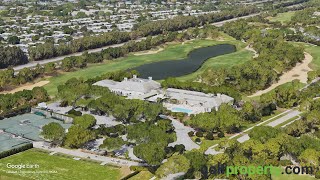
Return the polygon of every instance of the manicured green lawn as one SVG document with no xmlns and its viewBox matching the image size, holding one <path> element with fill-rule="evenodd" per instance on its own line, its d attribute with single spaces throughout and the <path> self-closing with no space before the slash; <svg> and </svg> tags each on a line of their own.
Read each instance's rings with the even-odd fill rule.
<svg viewBox="0 0 320 180">
<path fill-rule="evenodd" d="M 46 152 L 41 152 L 35 149 L 32 149 L 16 154 L 0 160 L 0 179 L 13 179 L 11 180 L 20 179 L 38 179 L 55 180 L 59 179 L 68 180 L 78 179 L 109 180 L 113 180 L 120 179 L 120 170 L 117 168 L 107 166 L 103 166 L 97 163 L 78 160 L 78 161 L 71 158 L 63 157 L 55 155 L 50 155 Z M 24 171 L 55 171 L 58 173 L 21 173 L 13 175 L 5 172 L 12 169 L 7 168 L 7 163 L 16 164 L 38 164 L 40 168 L 26 169 L 21 169 Z"/>
<path fill-rule="evenodd" d="M 84 69 L 66 73 L 60 75 L 55 77 L 49 78 L 50 83 L 44 86 L 50 95 L 54 95 L 57 93 L 57 89 L 58 85 L 64 84 L 68 80 L 71 78 L 82 78 L 86 79 L 101 75 L 108 72 L 119 70 L 123 70 L 135 67 L 144 64 L 158 61 L 171 60 L 176 60 L 181 59 L 187 56 L 190 51 L 197 48 L 215 45 L 220 44 L 233 44 L 237 46 L 237 49 L 241 49 L 245 45 L 241 42 L 228 38 L 228 41 L 201 40 L 197 40 L 185 42 L 184 44 L 178 43 L 180 44 L 171 44 L 166 46 L 163 51 L 155 54 L 143 55 L 136 56 L 131 54 L 126 57 L 121 58 L 111 61 L 105 63 L 92 65 Z M 218 63 L 222 63 L 223 59 L 220 59 Z M 234 63 L 238 62 L 237 60 L 233 60 Z M 205 66 L 209 66 L 209 64 Z"/>
<path fill-rule="evenodd" d="M 320 70 L 320 47 L 318 46 L 314 46 L 307 44 L 305 44 L 305 50 L 309 53 L 310 53 L 313 58 L 311 65 L 310 63 L 310 68 L 314 70 Z"/>
<path fill-rule="evenodd" d="M 278 21 L 282 23 L 286 23 L 289 22 L 296 11 L 288 11 L 290 12 L 280 13 L 278 14 L 274 17 L 267 18 L 272 22 L 274 22 Z"/>
</svg>

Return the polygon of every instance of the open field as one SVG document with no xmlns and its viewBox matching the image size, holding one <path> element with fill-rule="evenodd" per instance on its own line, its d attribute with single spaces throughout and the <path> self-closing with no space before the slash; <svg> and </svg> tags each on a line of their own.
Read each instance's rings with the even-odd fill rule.
<svg viewBox="0 0 320 180">
<path fill-rule="evenodd" d="M 126 57 L 120 58 L 112 61 L 108 61 L 104 63 L 91 65 L 85 69 L 79 70 L 72 72 L 64 73 L 56 77 L 49 78 L 50 83 L 44 86 L 50 95 L 55 95 L 57 91 L 57 86 L 65 83 L 68 79 L 76 77 L 77 78 L 82 78 L 86 79 L 101 75 L 108 72 L 119 70 L 123 70 L 139 66 L 140 65 L 158 61 L 171 60 L 178 60 L 183 58 L 187 56 L 189 52 L 197 48 L 216 45 L 219 44 L 231 44 L 236 45 L 238 49 L 246 45 L 239 41 L 233 40 L 222 41 L 206 40 L 194 40 L 192 41 L 188 41 L 182 44 L 180 43 L 171 43 L 164 48 L 164 50 L 155 54 L 142 55 L 138 56 L 131 54 Z"/>
<path fill-rule="evenodd" d="M 43 179 L 50 180 L 63 179 L 67 180 L 76 179 L 83 179 L 106 180 L 108 179 L 113 180 L 120 179 L 121 176 L 120 169 L 108 166 L 101 166 L 100 164 L 93 162 L 89 162 L 81 160 L 75 160 L 71 158 L 54 155 L 49 155 L 48 153 L 39 151 L 40 150 L 32 149 L 8 157 L 0 160 L 0 179 L 20 179 Z M 5 172 L 9 170 L 14 171 L 19 171 L 19 169 L 10 169 L 6 167 L 8 163 L 15 164 L 38 164 L 40 168 L 26 169 L 20 169 L 23 171 L 38 171 L 36 172 L 45 171 L 54 171 L 57 173 L 17 173 L 13 175 Z"/>
<path fill-rule="evenodd" d="M 288 11 L 290 12 L 281 13 L 277 14 L 275 17 L 271 17 L 267 18 L 272 22 L 276 22 L 277 21 L 282 23 L 286 23 L 289 22 L 296 11 Z"/>
</svg>

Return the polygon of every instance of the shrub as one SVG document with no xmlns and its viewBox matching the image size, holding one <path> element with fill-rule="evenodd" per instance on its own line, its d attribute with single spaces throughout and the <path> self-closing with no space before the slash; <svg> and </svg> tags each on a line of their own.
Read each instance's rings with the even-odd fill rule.
<svg viewBox="0 0 320 180">
<path fill-rule="evenodd" d="M 148 171 L 148 168 L 147 167 L 139 166 L 130 166 L 130 170 L 133 171 Z"/>
<path fill-rule="evenodd" d="M 77 111 L 73 109 L 67 112 L 69 115 L 80 116 L 83 114 L 79 111 Z"/>
<path fill-rule="evenodd" d="M 68 106 L 68 101 L 62 101 L 59 106 L 61 107 L 65 107 Z"/>
<path fill-rule="evenodd" d="M 213 133 L 210 132 L 206 134 L 205 138 L 208 140 L 214 140 L 214 138 Z"/>
<path fill-rule="evenodd" d="M 315 174 L 315 178 L 318 179 L 320 179 L 320 170 L 318 170 Z"/>
<path fill-rule="evenodd" d="M 223 132 L 219 132 L 218 135 L 219 139 L 220 138 L 226 137 L 225 136 Z"/>
<path fill-rule="evenodd" d="M 189 131 L 191 132 L 188 132 L 189 137 L 193 137 L 194 136 L 194 132 L 193 131 Z"/>
<path fill-rule="evenodd" d="M 0 159 L 14 154 L 27 150 L 33 148 L 33 144 L 31 143 L 27 143 L 29 144 L 24 145 L 20 147 L 19 147 L 6 151 L 0 153 Z"/>
<path fill-rule="evenodd" d="M 289 160 L 280 160 L 279 163 L 281 166 L 288 166 L 292 164 L 293 163 Z"/>
<path fill-rule="evenodd" d="M 196 138 L 195 141 L 195 142 L 200 143 L 201 141 L 201 139 L 200 138 Z"/>
<path fill-rule="evenodd" d="M 174 146 L 174 150 L 175 152 L 179 152 L 181 155 L 185 150 L 185 146 L 182 144 L 178 144 Z"/>
<path fill-rule="evenodd" d="M 203 133 L 199 131 L 197 133 L 196 131 L 196 136 L 199 137 L 203 137 Z"/>
</svg>

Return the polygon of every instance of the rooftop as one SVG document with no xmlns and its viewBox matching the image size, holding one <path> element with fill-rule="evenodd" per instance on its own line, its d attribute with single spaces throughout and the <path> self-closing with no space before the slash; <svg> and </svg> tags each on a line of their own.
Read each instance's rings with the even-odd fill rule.
<svg viewBox="0 0 320 180">
<path fill-rule="evenodd" d="M 152 78 L 147 79 L 137 78 L 135 75 L 133 78 L 129 79 L 125 78 L 123 81 L 119 82 L 118 82 L 111 80 L 105 80 L 99 81 L 93 84 L 94 85 L 105 87 L 107 87 L 111 90 L 115 91 L 119 90 L 120 91 L 130 91 L 142 93 L 147 93 L 155 89 L 159 89 L 161 87 L 160 83 L 153 80 L 152 79 Z"/>
</svg>

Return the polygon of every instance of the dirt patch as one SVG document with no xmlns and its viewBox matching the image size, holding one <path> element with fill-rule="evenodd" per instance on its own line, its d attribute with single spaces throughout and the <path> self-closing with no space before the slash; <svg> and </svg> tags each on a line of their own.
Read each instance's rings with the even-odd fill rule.
<svg viewBox="0 0 320 180">
<path fill-rule="evenodd" d="M 49 83 L 51 81 L 42 81 L 32 84 L 29 83 L 21 86 L 9 91 L 6 91 L 0 92 L 0 94 L 7 94 L 11 93 L 10 94 L 20 91 L 27 90 L 31 90 L 35 87 L 40 87 L 45 85 Z"/>
<path fill-rule="evenodd" d="M 253 52 L 254 54 L 253 58 L 255 58 L 259 56 L 259 55 L 252 47 L 248 45 L 248 46 L 245 47 L 245 49 Z"/>
<path fill-rule="evenodd" d="M 290 82 L 294 80 L 298 80 L 303 83 L 307 83 L 308 75 L 307 75 L 309 71 L 313 71 L 312 70 L 309 66 L 309 65 L 312 61 L 313 57 L 309 54 L 305 52 L 304 54 L 305 56 L 304 60 L 300 63 L 299 63 L 293 68 L 289 71 L 280 76 L 280 78 L 278 82 L 273 84 L 268 88 L 257 92 L 252 95 L 248 96 L 249 97 L 254 97 L 259 96 L 268 92 L 285 83 Z"/>
<path fill-rule="evenodd" d="M 120 170 L 122 178 L 127 176 L 128 175 L 132 173 L 132 172 L 128 166 L 121 166 Z"/>
<path fill-rule="evenodd" d="M 163 48 L 160 48 L 156 50 L 145 51 L 136 53 L 134 55 L 138 56 L 142 55 L 155 54 L 164 50 Z"/>
</svg>

